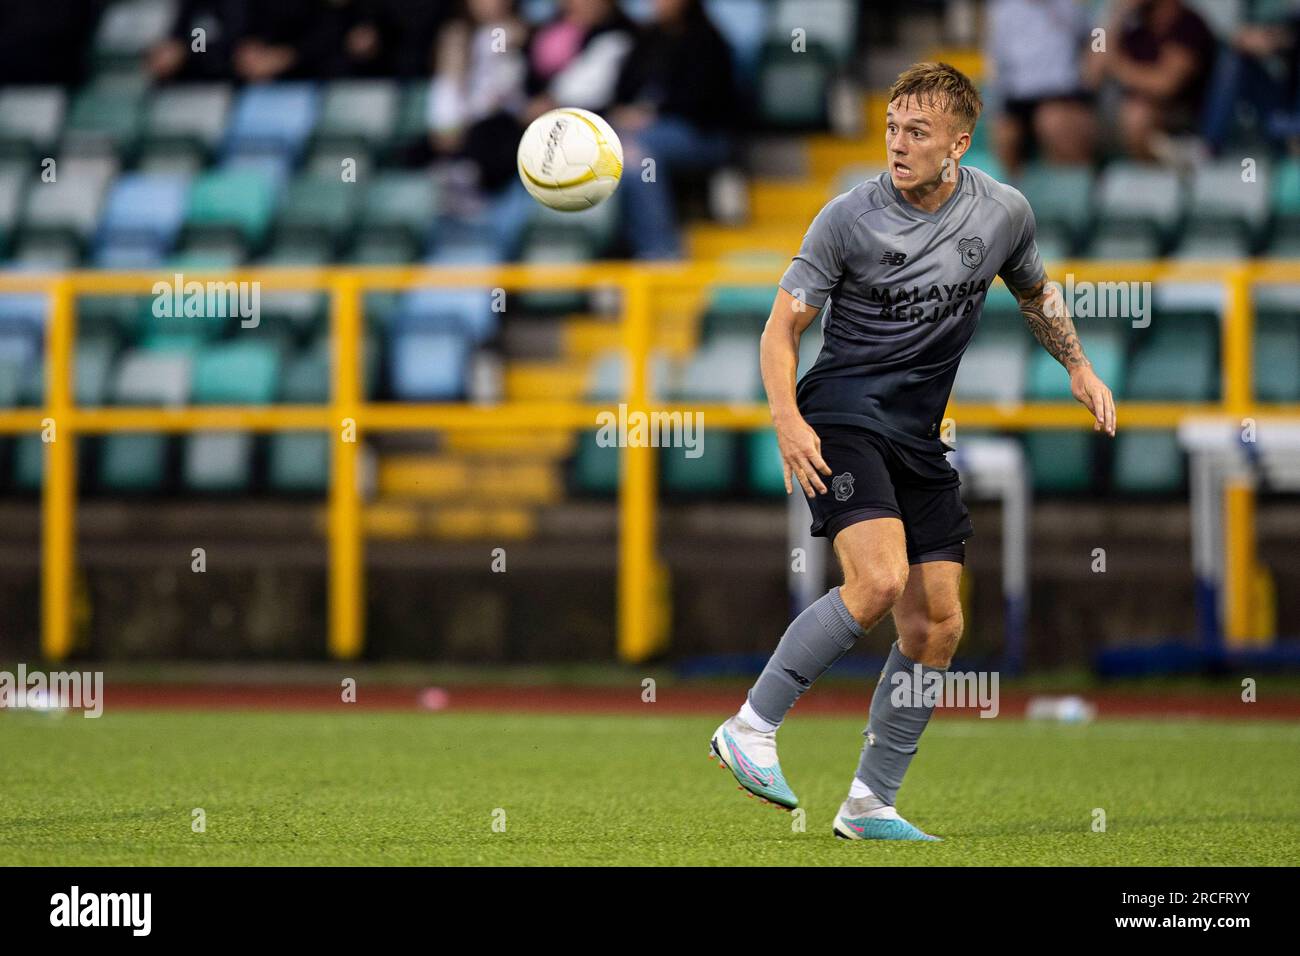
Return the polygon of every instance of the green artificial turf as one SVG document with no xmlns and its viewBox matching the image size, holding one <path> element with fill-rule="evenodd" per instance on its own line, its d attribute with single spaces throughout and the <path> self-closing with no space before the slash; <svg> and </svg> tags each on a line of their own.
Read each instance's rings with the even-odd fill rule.
<svg viewBox="0 0 1300 956">
<path fill-rule="evenodd" d="M 1300 725 L 1274 722 L 1102 721 L 1089 725 L 1063 725 L 1007 719 L 943 718 L 932 723 L 899 800 L 900 811 L 924 829 L 947 838 L 943 844 L 850 843 L 832 838 L 828 826 L 856 766 L 861 720 L 795 715 L 780 734 L 783 768 L 807 810 L 802 833 L 798 818 L 744 797 L 705 755 L 717 718 L 655 716 L 652 703 L 644 716 L 205 712 L 108 712 L 99 720 L 20 713 L 0 714 L 0 750 L 5 756 L 0 796 L 0 865 L 383 864 L 998 865 L 1281 865 L 1300 860 Z M 192 832 L 193 809 L 205 811 L 206 833 Z M 1106 832 L 1093 832 L 1095 808 L 1106 812 Z"/>
</svg>

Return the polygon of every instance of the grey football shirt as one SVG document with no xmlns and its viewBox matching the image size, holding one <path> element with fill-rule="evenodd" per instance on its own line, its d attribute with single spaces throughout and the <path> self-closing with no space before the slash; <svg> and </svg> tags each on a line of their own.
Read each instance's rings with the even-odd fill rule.
<svg viewBox="0 0 1300 956">
<path fill-rule="evenodd" d="M 1010 287 L 1029 287 L 1045 275 L 1034 237 L 1034 219 L 1026 199 L 1016 190 L 971 167 L 960 167 L 957 188 L 939 209 L 930 214 L 905 201 L 886 171 L 835 198 L 816 216 L 779 286 L 814 309 L 822 308 L 823 346 L 817 360 L 798 383 L 796 397 L 801 414 L 810 423 L 859 425 L 921 451 L 943 452 L 938 432 L 959 362 L 977 326 L 991 281 L 1000 274 Z"/>
</svg>

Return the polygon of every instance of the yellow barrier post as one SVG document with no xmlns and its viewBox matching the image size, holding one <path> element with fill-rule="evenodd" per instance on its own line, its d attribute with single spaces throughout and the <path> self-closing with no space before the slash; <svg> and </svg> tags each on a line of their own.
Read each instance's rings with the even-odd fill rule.
<svg viewBox="0 0 1300 956">
<path fill-rule="evenodd" d="M 622 472 L 619 503 L 620 525 L 618 583 L 618 655 L 625 662 L 642 662 L 655 652 L 657 641 L 653 603 L 655 580 L 655 450 L 650 447 L 635 447 L 625 441 L 621 450 Z M 626 402 L 629 414 L 649 413 L 648 361 L 651 339 L 651 287 L 646 273 L 629 273 L 624 289 L 623 343 L 626 367 Z"/>
<path fill-rule="evenodd" d="M 1253 479 L 1248 475 L 1231 475 L 1225 480 L 1223 514 L 1225 534 L 1224 629 L 1225 643 L 1230 647 L 1241 647 L 1262 636 L 1253 633 L 1253 593 L 1256 574 L 1255 499 Z M 1252 371 L 1253 321 L 1249 269 L 1237 267 L 1226 276 L 1226 306 L 1224 320 L 1222 390 L 1227 411 L 1239 427 L 1244 427 L 1243 419 L 1250 414 L 1253 397 Z"/>
<path fill-rule="evenodd" d="M 41 655 L 50 662 L 66 660 L 72 649 L 73 636 L 71 626 L 75 548 L 76 464 L 76 435 L 73 419 L 72 361 L 75 317 L 72 285 L 67 279 L 56 282 L 50 289 L 50 310 L 46 341 L 46 407 L 41 436 L 45 444 L 45 471 L 42 500 L 42 616 Z"/>
<path fill-rule="evenodd" d="M 329 575 L 329 629 L 328 648 L 331 658 L 352 660 L 360 655 L 363 647 L 363 548 L 358 481 L 359 446 L 361 439 L 361 424 L 358 419 L 361 402 L 361 308 L 359 284 L 353 276 L 343 276 L 331 282 L 333 327 L 332 446 L 328 517 Z"/>
</svg>

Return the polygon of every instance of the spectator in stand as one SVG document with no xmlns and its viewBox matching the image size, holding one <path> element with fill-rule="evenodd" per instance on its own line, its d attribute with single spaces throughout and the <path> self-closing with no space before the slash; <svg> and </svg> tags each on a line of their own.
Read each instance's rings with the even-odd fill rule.
<svg viewBox="0 0 1300 956">
<path fill-rule="evenodd" d="M 234 45 L 233 66 L 236 78 L 249 82 L 295 79 L 332 79 L 349 75 L 351 68 L 345 49 L 345 36 L 358 19 L 358 4 L 353 0 L 275 0 L 274 3 L 251 3 L 246 34 Z"/>
<path fill-rule="evenodd" d="M 85 72 L 86 52 L 104 4 L 99 0 L 3 0 L 0 4 L 0 85 L 19 84 L 63 84 L 79 82 Z"/>
<path fill-rule="evenodd" d="M 613 101 L 620 70 L 633 42 L 635 25 L 612 0 L 562 0 L 560 13 L 555 19 L 537 29 L 527 46 L 528 72 L 526 88 L 530 97 L 522 115 L 525 124 L 549 110 L 562 106 L 582 108 L 598 112 L 605 110 Z"/>
<path fill-rule="evenodd" d="M 414 79 L 426 76 L 435 64 L 434 40 L 455 5 L 449 0 L 359 0 L 355 23 L 348 29 L 344 41 L 346 54 L 351 64 L 353 75 Z"/>
<path fill-rule="evenodd" d="M 1300 110 L 1300 4 L 1293 4 L 1285 17 L 1242 25 L 1220 56 L 1210 82 L 1204 119 L 1203 136 L 1210 153 L 1220 156 L 1233 130 L 1239 105 L 1245 104 L 1252 108 L 1259 130 L 1277 146 L 1283 138 L 1294 135 Z"/>
<path fill-rule="evenodd" d="M 249 16 L 249 0 L 184 0 L 178 7 L 168 36 L 154 45 L 148 53 L 147 68 L 154 79 L 159 81 L 228 79 L 232 76 L 232 50 L 244 33 Z"/>
<path fill-rule="evenodd" d="M 525 103 L 524 85 L 526 68 L 523 52 L 528 30 L 517 13 L 515 0 L 461 0 L 457 12 L 438 35 L 435 73 L 430 89 L 428 113 L 431 145 L 438 156 L 467 158 L 477 169 L 479 188 L 492 193 L 511 183 L 516 173 L 516 152 L 522 128 L 519 118 Z"/>
<path fill-rule="evenodd" d="M 731 149 L 730 131 L 738 108 L 731 51 L 704 11 L 701 0 L 655 0 L 653 20 L 640 31 L 618 78 L 615 109 L 609 115 L 623 145 L 626 171 L 619 189 L 629 245 L 637 258 L 668 259 L 681 257 L 681 244 L 674 212 L 670 173 L 677 170 L 704 171 L 726 163 Z M 654 177 L 643 176 L 643 160 L 654 160 Z"/>
<path fill-rule="evenodd" d="M 1171 137 L 1197 132 L 1203 112 L 1209 74 L 1217 53 L 1217 40 L 1203 18 L 1180 0 L 1120 0 L 1108 34 L 1108 50 L 1085 60 L 1089 77 L 1095 84 L 1109 79 L 1118 85 L 1121 95 L 1119 122 L 1123 148 L 1133 159 L 1179 163 L 1185 161 Z"/>
<path fill-rule="evenodd" d="M 1084 164 L 1092 160 L 1097 128 L 1091 95 L 1083 83 L 1081 62 L 1090 34 L 1088 8 L 1079 0 L 992 0 L 987 12 L 987 53 L 994 70 L 991 100 L 1000 105 L 992 125 L 994 148 L 1002 166 L 1010 176 L 1017 176 L 1025 160 L 1037 152 L 1049 163 Z"/>
</svg>

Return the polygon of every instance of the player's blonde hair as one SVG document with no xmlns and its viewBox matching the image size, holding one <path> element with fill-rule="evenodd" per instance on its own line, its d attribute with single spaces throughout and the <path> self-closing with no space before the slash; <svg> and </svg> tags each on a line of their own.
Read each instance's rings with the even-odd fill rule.
<svg viewBox="0 0 1300 956">
<path fill-rule="evenodd" d="M 920 62 L 912 65 L 899 74 L 889 91 L 889 103 L 901 98 L 914 98 L 919 105 L 937 108 L 952 115 L 961 129 L 972 133 L 982 110 L 982 98 L 969 78 L 955 67 L 943 62 Z"/>
</svg>

